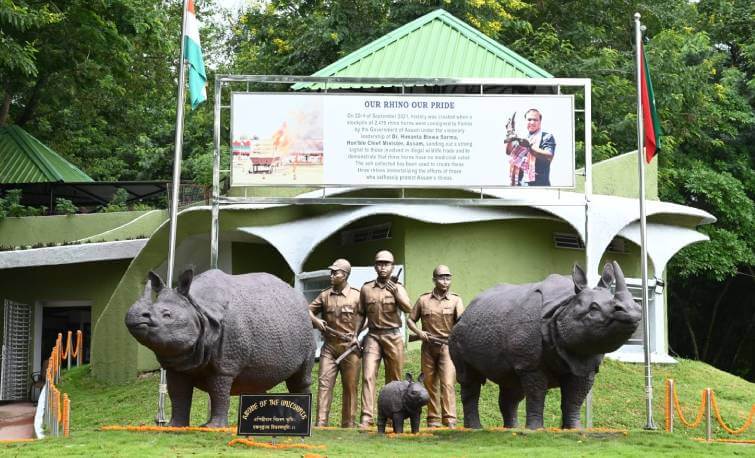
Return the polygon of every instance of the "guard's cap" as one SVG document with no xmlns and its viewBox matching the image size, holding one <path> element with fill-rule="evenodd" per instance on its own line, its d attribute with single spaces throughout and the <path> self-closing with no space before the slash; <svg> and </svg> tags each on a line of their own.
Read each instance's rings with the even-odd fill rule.
<svg viewBox="0 0 755 458">
<path fill-rule="evenodd" d="M 390 251 L 386 250 L 382 250 L 378 252 L 377 253 L 375 257 L 375 262 L 384 261 L 393 263 L 394 261 L 394 257 L 392 253 Z"/>
<path fill-rule="evenodd" d="M 350 262 L 345 259 L 341 258 L 338 258 L 340 259 L 335 260 L 331 266 L 329 266 L 330 271 L 331 270 L 340 270 L 346 273 L 346 274 L 350 274 L 351 269 L 351 265 Z"/>
<path fill-rule="evenodd" d="M 439 265 L 434 269 L 433 273 L 433 277 L 437 277 L 443 275 L 447 275 L 451 276 L 452 274 L 448 266 L 444 265 Z"/>
</svg>

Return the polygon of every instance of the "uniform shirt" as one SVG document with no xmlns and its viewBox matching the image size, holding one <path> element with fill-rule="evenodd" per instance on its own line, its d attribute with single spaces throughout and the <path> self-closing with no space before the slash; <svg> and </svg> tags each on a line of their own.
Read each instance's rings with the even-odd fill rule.
<svg viewBox="0 0 755 458">
<path fill-rule="evenodd" d="M 383 285 L 378 284 L 377 280 L 365 282 L 361 289 L 361 302 L 369 321 L 369 327 L 372 329 L 386 329 L 397 328 L 402 325 L 399 312 L 400 310 L 394 295 Z M 403 290 L 405 288 L 399 283 L 395 283 L 396 287 Z M 408 307 L 403 312 L 408 312 L 412 309 Z"/>
<path fill-rule="evenodd" d="M 356 335 L 358 326 L 362 323 L 364 315 L 360 302 L 360 295 L 358 290 L 347 285 L 339 293 L 331 287 L 321 292 L 308 307 L 314 315 L 320 313 L 328 326 L 339 332 L 346 334 L 352 333 Z M 350 344 L 331 334 L 326 332 L 324 336 L 326 344 L 335 350 L 346 349 Z"/>
<path fill-rule="evenodd" d="M 436 292 L 432 291 L 421 295 L 412 309 L 410 317 L 415 323 L 421 318 L 422 326 L 422 330 L 436 336 L 445 338 L 449 337 L 451 330 L 460 317 L 464 310 L 462 299 L 458 294 L 448 291 L 444 296 L 438 296 Z"/>
</svg>

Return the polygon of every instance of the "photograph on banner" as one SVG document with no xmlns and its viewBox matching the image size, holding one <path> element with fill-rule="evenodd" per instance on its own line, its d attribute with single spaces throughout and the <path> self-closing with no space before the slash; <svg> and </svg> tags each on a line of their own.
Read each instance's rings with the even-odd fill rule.
<svg viewBox="0 0 755 458">
<path fill-rule="evenodd" d="M 251 97 L 240 97 L 242 94 L 233 94 L 231 115 L 232 135 L 231 181 L 233 186 L 246 185 L 268 185 L 307 184 L 318 185 L 323 183 L 323 98 L 303 96 L 296 94 L 243 94 Z"/>
<path fill-rule="evenodd" d="M 279 185 L 309 185 L 449 188 L 529 186 L 571 188 L 575 186 L 575 152 L 574 101 L 572 95 L 405 95 L 233 93 L 231 106 L 232 186 Z"/>
</svg>

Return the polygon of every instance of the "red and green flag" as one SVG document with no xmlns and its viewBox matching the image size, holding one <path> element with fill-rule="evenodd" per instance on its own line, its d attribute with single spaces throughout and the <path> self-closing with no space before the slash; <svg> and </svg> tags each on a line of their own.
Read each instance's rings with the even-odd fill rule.
<svg viewBox="0 0 755 458">
<path fill-rule="evenodd" d="M 649 163 L 661 147 L 661 137 L 662 133 L 659 119 L 656 108 L 653 88 L 647 63 L 645 56 L 643 47 L 641 51 L 642 62 L 640 79 L 641 85 L 641 102 L 643 119 L 644 135 L 643 144 L 644 144 L 646 160 Z"/>
</svg>

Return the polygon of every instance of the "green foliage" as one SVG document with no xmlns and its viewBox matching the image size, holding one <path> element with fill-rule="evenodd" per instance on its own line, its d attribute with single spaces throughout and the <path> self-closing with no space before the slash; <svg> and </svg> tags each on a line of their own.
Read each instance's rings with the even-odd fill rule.
<svg viewBox="0 0 755 458">
<path fill-rule="evenodd" d="M 51 12 L 49 4 L 19 0 L 0 0 L 0 83 L 4 85 L 16 78 L 33 76 L 37 75 L 36 55 L 39 49 L 34 41 L 29 39 L 29 33 L 47 25 L 56 23 L 63 19 L 63 14 Z M 4 118 L 0 115 L 0 125 L 4 124 Z"/>
<path fill-rule="evenodd" d="M 119 212 L 128 211 L 127 202 L 129 198 L 129 194 L 127 190 L 123 188 L 118 188 L 114 193 L 108 205 L 104 206 L 101 211 L 106 213 L 109 212 Z"/>
<path fill-rule="evenodd" d="M 77 213 L 78 209 L 71 200 L 64 198 L 56 198 L 55 205 L 55 213 L 61 215 L 73 215 Z"/>
<path fill-rule="evenodd" d="M 13 189 L 6 191 L 6 192 L 4 197 L 0 197 L 0 220 L 6 217 L 14 217 L 37 216 L 45 215 L 47 212 L 47 207 L 43 206 L 39 207 L 34 207 L 26 206 L 21 203 L 22 194 L 22 190 L 18 189 Z"/>
<path fill-rule="evenodd" d="M 433 2 L 425 0 L 410 0 L 399 2 L 383 0 L 371 0 L 356 2 L 348 0 L 318 1 L 286 0 L 253 3 L 234 27 L 231 47 L 234 58 L 233 68 L 236 73 L 279 74 L 303 75 L 312 73 L 377 38 L 400 26 L 436 9 L 442 8 L 471 24 L 495 39 L 501 38 L 511 33 L 529 30 L 529 24 L 516 14 L 532 7 L 521 0 L 494 1 L 490 0 Z"/>
</svg>

